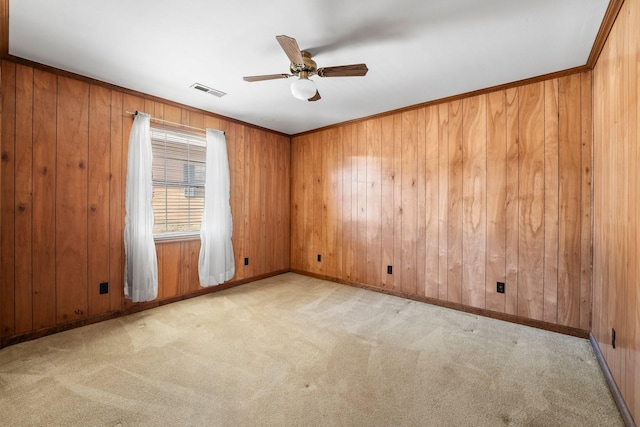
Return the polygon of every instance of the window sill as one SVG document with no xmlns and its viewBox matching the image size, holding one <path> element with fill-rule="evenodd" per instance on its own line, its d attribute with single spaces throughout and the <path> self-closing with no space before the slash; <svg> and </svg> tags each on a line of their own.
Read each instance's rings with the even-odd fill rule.
<svg viewBox="0 0 640 427">
<path fill-rule="evenodd" d="M 200 234 L 201 233 L 197 232 L 190 233 L 170 234 L 154 236 L 154 241 L 156 244 L 176 242 L 200 240 Z"/>
</svg>

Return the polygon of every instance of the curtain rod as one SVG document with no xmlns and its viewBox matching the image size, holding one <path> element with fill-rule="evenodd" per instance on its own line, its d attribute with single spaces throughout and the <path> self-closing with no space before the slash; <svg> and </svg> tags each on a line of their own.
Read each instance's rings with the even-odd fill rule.
<svg viewBox="0 0 640 427">
<path fill-rule="evenodd" d="M 206 133 L 206 129 L 204 129 L 187 125 L 170 121 L 162 119 L 156 118 L 150 116 L 151 120 L 163 123 L 187 128 L 199 131 Z M 126 114 L 130 114 L 134 116 L 138 114 L 138 111 L 133 112 L 127 111 L 125 111 Z"/>
</svg>

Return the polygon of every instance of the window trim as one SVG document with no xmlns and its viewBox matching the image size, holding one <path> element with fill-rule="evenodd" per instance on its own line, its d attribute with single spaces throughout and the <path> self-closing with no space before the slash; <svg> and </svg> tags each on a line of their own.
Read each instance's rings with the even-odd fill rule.
<svg viewBox="0 0 640 427">
<path fill-rule="evenodd" d="M 153 238 L 155 243 L 165 243 L 185 241 L 189 241 L 200 240 L 200 231 L 190 231 L 188 232 L 178 232 L 158 234 L 154 234 Z"/>
</svg>

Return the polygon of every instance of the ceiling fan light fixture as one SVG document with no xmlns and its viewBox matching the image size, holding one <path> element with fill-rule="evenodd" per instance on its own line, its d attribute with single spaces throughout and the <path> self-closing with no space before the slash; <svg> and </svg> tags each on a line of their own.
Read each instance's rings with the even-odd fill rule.
<svg viewBox="0 0 640 427">
<path fill-rule="evenodd" d="M 293 81 L 291 85 L 291 91 L 293 96 L 298 99 L 306 101 L 311 98 L 316 94 L 317 90 L 314 82 L 305 77 L 301 77 L 298 79 Z"/>
</svg>

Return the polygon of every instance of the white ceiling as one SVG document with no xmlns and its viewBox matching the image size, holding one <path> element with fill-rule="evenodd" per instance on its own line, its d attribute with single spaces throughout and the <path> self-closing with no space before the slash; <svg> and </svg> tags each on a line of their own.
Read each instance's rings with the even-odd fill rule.
<svg viewBox="0 0 640 427">
<path fill-rule="evenodd" d="M 186 0 L 10 0 L 10 54 L 288 134 L 292 134 L 458 94 L 584 65 L 591 49 L 608 4 L 608 0 L 329 0 L 318 1 L 262 0 L 226 1 Z M 319 67 L 366 63 L 370 72 L 364 77 L 313 78 L 323 99 L 314 103 L 292 98 L 289 87 L 293 78 L 248 83 L 241 78 L 248 75 L 288 73 L 289 61 L 274 37 L 283 34 L 296 38 L 301 49 L 310 51 Z M 197 82 L 228 93 L 221 99 L 189 88 Z"/>
</svg>

